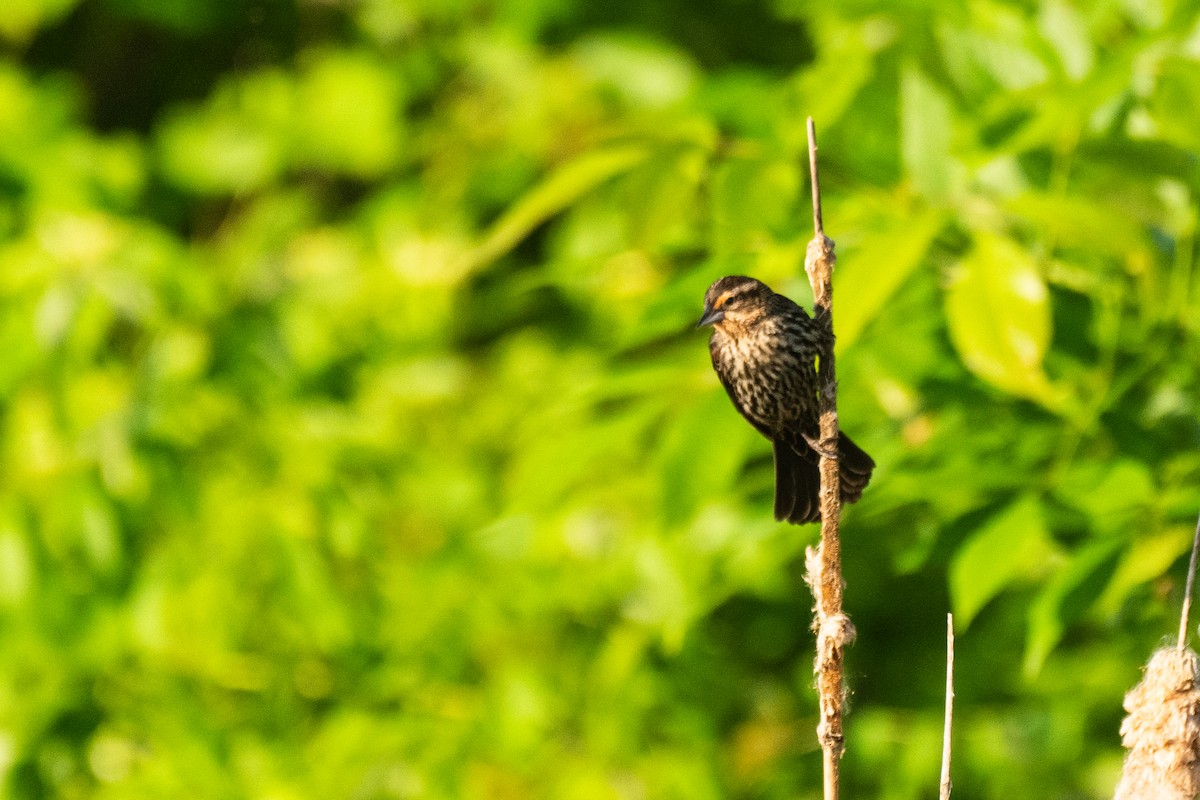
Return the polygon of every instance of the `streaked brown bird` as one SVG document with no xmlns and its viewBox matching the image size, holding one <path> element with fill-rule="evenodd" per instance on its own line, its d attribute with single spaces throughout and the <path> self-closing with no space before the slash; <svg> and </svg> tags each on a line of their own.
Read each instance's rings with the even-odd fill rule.
<svg viewBox="0 0 1200 800">
<path fill-rule="evenodd" d="M 757 430 L 773 442 L 775 473 L 774 518 L 797 524 L 820 521 L 818 452 L 814 447 L 819 439 L 818 392 L 816 365 L 824 330 L 803 308 L 752 277 L 728 276 L 713 283 L 706 292 L 704 313 L 697 326 L 713 326 L 710 348 L 713 365 L 735 407 Z M 839 432 L 838 450 L 842 503 L 858 501 L 872 474 L 875 462 L 843 432 Z"/>
</svg>

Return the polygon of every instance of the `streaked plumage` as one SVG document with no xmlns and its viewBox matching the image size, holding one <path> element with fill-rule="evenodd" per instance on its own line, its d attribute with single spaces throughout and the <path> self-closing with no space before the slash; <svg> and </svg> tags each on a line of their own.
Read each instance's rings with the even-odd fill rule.
<svg viewBox="0 0 1200 800">
<path fill-rule="evenodd" d="M 808 443 L 819 439 L 816 363 L 823 331 L 802 307 L 751 277 L 729 276 L 716 281 L 705 294 L 705 312 L 699 324 L 714 326 L 709 348 L 714 368 L 736 408 L 756 429 L 773 442 L 775 467 L 775 518 L 798 524 L 820 520 L 818 454 Z M 842 503 L 857 502 L 871 477 L 874 461 L 842 432 L 838 442 Z"/>
</svg>

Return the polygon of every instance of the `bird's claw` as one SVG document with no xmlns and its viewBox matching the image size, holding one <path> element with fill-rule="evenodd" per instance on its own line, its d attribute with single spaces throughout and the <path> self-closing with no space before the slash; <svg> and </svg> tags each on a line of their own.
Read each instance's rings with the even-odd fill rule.
<svg viewBox="0 0 1200 800">
<path fill-rule="evenodd" d="M 802 434 L 803 439 L 814 452 L 823 457 L 838 460 L 838 453 L 836 445 L 832 450 L 823 446 L 821 439 Z"/>
</svg>

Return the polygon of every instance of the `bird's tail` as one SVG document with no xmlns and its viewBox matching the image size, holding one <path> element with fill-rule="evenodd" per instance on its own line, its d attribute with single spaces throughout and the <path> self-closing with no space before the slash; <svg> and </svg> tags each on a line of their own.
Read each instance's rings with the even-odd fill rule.
<svg viewBox="0 0 1200 800">
<path fill-rule="evenodd" d="M 821 517 L 819 501 L 819 455 L 801 440 L 801 453 L 785 440 L 774 439 L 775 481 L 775 518 L 797 524 L 819 521 Z M 843 432 L 839 432 L 838 450 L 840 471 L 841 499 L 843 503 L 852 503 L 859 500 L 872 475 L 874 461 Z"/>
<path fill-rule="evenodd" d="M 871 478 L 875 463 L 872 458 L 840 430 L 838 447 L 840 472 L 841 498 L 843 503 L 853 503 L 858 501 Z"/>
</svg>

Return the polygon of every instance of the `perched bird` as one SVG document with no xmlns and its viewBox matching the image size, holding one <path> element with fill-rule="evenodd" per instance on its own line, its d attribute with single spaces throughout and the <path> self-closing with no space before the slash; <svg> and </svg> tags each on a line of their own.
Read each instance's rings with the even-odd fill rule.
<svg viewBox="0 0 1200 800">
<path fill-rule="evenodd" d="M 735 407 L 757 430 L 773 442 L 775 473 L 774 518 L 797 524 L 819 521 L 819 450 L 818 384 L 815 364 L 825 330 L 802 307 L 755 279 L 743 276 L 726 276 L 712 284 L 705 295 L 704 313 L 697 326 L 713 326 L 710 348 L 713 365 Z M 838 449 L 842 503 L 857 502 L 871 477 L 875 462 L 844 433 L 839 432 Z"/>
</svg>

